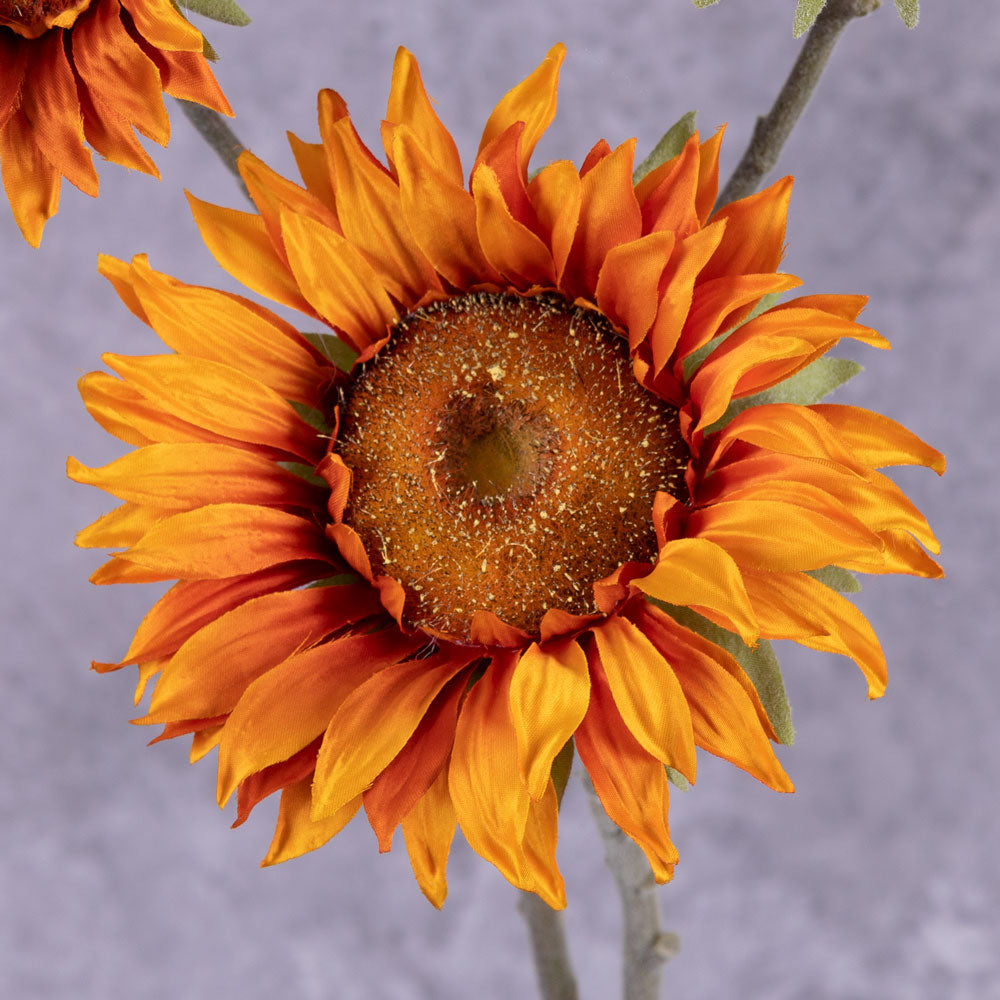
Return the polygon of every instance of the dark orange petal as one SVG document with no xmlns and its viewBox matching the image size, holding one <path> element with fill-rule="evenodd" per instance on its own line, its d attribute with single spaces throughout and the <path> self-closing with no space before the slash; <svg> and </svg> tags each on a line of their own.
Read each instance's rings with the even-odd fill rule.
<svg viewBox="0 0 1000 1000">
<path fill-rule="evenodd" d="M 52 30 L 36 41 L 31 48 L 31 60 L 27 72 L 32 85 L 23 89 L 22 109 L 31 123 L 34 140 L 44 156 L 70 182 L 89 195 L 96 196 L 98 192 L 98 179 L 90 152 L 86 149 L 82 115 L 76 89 L 76 81 L 64 47 L 62 30 Z"/>
<path fill-rule="evenodd" d="M 0 132 L 19 104 L 22 82 L 28 61 L 29 47 L 13 37 L 13 33 L 3 32 L 0 36 L 0 65 L 4 66 L 4 71 L 0 76 Z"/>
<path fill-rule="evenodd" d="M 642 199 L 643 232 L 648 233 L 664 231 L 674 232 L 678 240 L 686 239 L 701 227 L 696 208 L 700 161 L 698 137 L 696 132 L 688 139 L 680 155 L 675 158 L 673 168 L 647 197 Z"/>
<path fill-rule="evenodd" d="M 480 610 L 474 612 L 470 626 L 470 638 L 476 644 L 489 647 L 497 646 L 515 648 L 519 650 L 526 648 L 530 640 L 530 635 L 526 631 L 514 627 L 504 622 L 491 612 Z"/>
<path fill-rule="evenodd" d="M 700 158 L 698 190 L 696 198 L 696 211 L 703 226 L 707 221 L 716 201 L 718 190 L 719 153 L 726 126 L 724 125 L 716 130 L 712 137 L 702 143 L 699 150 Z"/>
<path fill-rule="evenodd" d="M 292 560 L 323 558 L 326 548 L 321 530 L 304 518 L 278 510 L 244 504 L 225 503 L 209 506 L 171 516 L 157 523 L 130 549 L 118 558 L 148 572 L 152 579 L 217 579 L 251 573 Z"/>
<path fill-rule="evenodd" d="M 311 798 L 311 776 L 307 776 L 298 782 L 282 789 L 279 811 L 274 837 L 267 854 L 261 863 L 262 867 L 273 865 L 297 857 L 322 846 L 343 829 L 356 813 L 362 803 L 360 797 L 345 806 L 340 813 L 317 821 L 310 818 Z"/>
<path fill-rule="evenodd" d="M 401 46 L 396 53 L 386 115 L 387 122 L 393 125 L 403 125 L 410 129 L 423 153 L 452 184 L 463 185 L 463 175 L 460 157 L 454 140 L 437 115 L 426 92 L 416 58 L 407 50 Z M 395 155 L 391 142 L 386 145 L 386 155 L 395 163 Z"/>
<path fill-rule="evenodd" d="M 237 793 L 237 817 L 232 826 L 237 827 L 243 824 L 257 804 L 275 792 L 311 777 L 320 741 L 318 739 L 287 760 L 271 766 L 249 776 L 239 785 Z M 218 728 L 221 737 L 222 724 Z"/>
<path fill-rule="evenodd" d="M 518 758 L 521 775 L 533 800 L 542 798 L 549 785 L 553 762 L 570 738 L 586 712 L 590 688 L 586 656 L 580 646 L 572 640 L 555 640 L 542 646 L 534 643 L 524 652 L 514 670 L 509 692 L 509 707 L 517 741 Z"/>
<path fill-rule="evenodd" d="M 310 315 L 316 315 L 301 292 L 281 257 L 271 243 L 265 223 L 256 213 L 248 213 L 216 206 L 198 199 L 186 192 L 193 216 L 204 242 L 220 266 L 245 286 L 265 297 Z"/>
<path fill-rule="evenodd" d="M 697 774 L 691 717 L 678 680 L 668 664 L 645 635 L 628 620 L 614 615 L 592 630 L 600 660 L 616 705 L 626 726 L 643 748 L 663 763 L 674 767 L 692 782 Z"/>
<path fill-rule="evenodd" d="M 525 122 L 525 129 L 521 144 L 521 172 L 526 176 L 528 163 L 535 146 L 555 117 L 559 71 L 566 52 L 565 46 L 560 43 L 550 49 L 545 59 L 536 70 L 504 96 L 491 114 L 485 126 L 479 148 L 479 154 L 498 136 L 516 122 Z"/>
<path fill-rule="evenodd" d="M 253 681 L 247 688 L 229 717 L 220 742 L 218 788 L 220 806 L 226 802 L 238 784 L 251 774 L 288 758 L 321 735 L 345 698 L 372 675 L 412 654 L 424 640 L 408 638 L 393 627 L 378 632 L 338 639 L 290 657 Z"/>
<path fill-rule="evenodd" d="M 61 174 L 42 154 L 35 143 L 32 126 L 24 112 L 18 108 L 0 130 L 0 165 L 4 185 L 16 223 L 26 241 L 34 247 L 39 247 L 45 223 L 58 211 Z"/>
<path fill-rule="evenodd" d="M 642 848 L 648 859 L 658 882 L 670 881 L 678 855 L 670 839 L 668 824 L 669 784 L 663 764 L 640 745 L 622 718 L 595 650 L 591 647 L 589 658 L 591 674 L 591 695 L 587 713 L 576 732 L 575 746 L 608 816 Z"/>
<path fill-rule="evenodd" d="M 553 162 L 541 169 L 528 186 L 529 195 L 552 254 L 557 284 L 561 281 L 576 234 L 582 202 L 582 183 L 578 172 L 570 161 L 563 160 Z"/>
<path fill-rule="evenodd" d="M 447 768 L 442 768 L 438 776 L 401 823 L 412 869 L 423 894 L 439 910 L 442 906 L 447 894 L 446 866 L 457 823 L 455 809 L 449 792 Z"/>
<path fill-rule="evenodd" d="M 472 647 L 451 646 L 427 657 L 387 667 L 360 685 L 345 699 L 328 725 L 317 760 L 314 782 L 313 813 L 317 818 L 338 811 L 346 801 L 365 791 L 405 746 L 436 697 L 457 672 L 480 657 L 480 651 Z"/>
</svg>

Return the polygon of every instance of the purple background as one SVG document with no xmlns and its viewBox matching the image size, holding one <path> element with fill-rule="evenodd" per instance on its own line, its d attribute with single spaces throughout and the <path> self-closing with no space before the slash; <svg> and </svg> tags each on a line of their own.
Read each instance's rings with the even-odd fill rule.
<svg viewBox="0 0 1000 1000">
<path fill-rule="evenodd" d="M 991 1000 L 1000 997 L 997 769 L 996 580 L 988 559 L 996 546 L 998 330 L 1000 6 L 927 0 L 921 26 L 905 31 L 890 5 L 848 29 L 816 98 L 783 154 L 781 171 L 796 173 L 786 264 L 813 291 L 868 292 L 867 321 L 891 338 L 894 351 L 857 354 L 868 370 L 835 398 L 877 408 L 914 429 L 948 454 L 948 475 L 906 469 L 897 476 L 940 534 L 948 580 L 869 579 L 858 600 L 882 638 L 892 677 L 886 698 L 868 704 L 861 675 L 848 660 L 782 649 L 798 742 L 780 754 L 799 792 L 781 797 L 730 766 L 703 755 L 696 790 L 673 796 L 672 830 L 682 858 L 674 882 L 659 893 L 667 926 L 682 935 L 683 952 L 666 970 L 669 997 L 837 1000 Z M 0 995 L 12 998 L 338 998 L 342 1000 L 489 1000 L 532 995 L 533 975 L 512 889 L 461 842 L 452 850 L 450 899 L 440 914 L 417 891 L 402 846 L 380 858 L 368 827 L 359 821 L 321 851 L 271 870 L 257 869 L 271 836 L 274 808 L 269 802 L 238 832 L 214 806 L 214 757 L 189 769 L 185 740 L 145 749 L 151 731 L 129 726 L 134 670 L 99 678 L 87 663 L 119 658 L 156 588 L 92 588 L 86 578 L 102 557 L 72 548 L 73 533 L 111 506 L 103 493 L 64 480 L 65 454 L 99 465 L 122 450 L 87 418 L 73 384 L 104 352 L 155 353 L 158 344 L 95 273 L 96 254 L 150 252 L 152 265 L 188 281 L 231 286 L 201 245 L 180 190 L 242 208 L 233 184 L 178 113 L 170 149 L 157 155 L 163 183 L 105 164 L 98 202 L 64 185 L 62 209 L 36 252 L 22 242 L 4 205 L 0 206 L 2 511 L 2 874 L 0 878 Z M 793 0 L 728 0 L 701 12 L 684 0 L 606 3 L 518 0 L 483 5 L 455 0 L 245 2 L 255 21 L 247 30 L 207 25 L 244 142 L 285 174 L 294 170 L 283 130 L 315 140 L 315 93 L 323 85 L 342 91 L 366 140 L 376 143 L 395 47 L 403 42 L 420 57 L 427 86 L 467 158 L 495 101 L 561 39 L 568 45 L 557 120 L 537 156 L 580 158 L 599 136 L 615 143 L 637 134 L 642 155 L 676 117 L 696 106 L 705 132 L 729 120 L 722 170 L 727 175 L 791 63 Z M 578 782 L 572 782 L 564 809 L 560 853 L 569 893 L 568 926 L 585 999 L 614 997 L 620 972 L 618 905 Z"/>
</svg>

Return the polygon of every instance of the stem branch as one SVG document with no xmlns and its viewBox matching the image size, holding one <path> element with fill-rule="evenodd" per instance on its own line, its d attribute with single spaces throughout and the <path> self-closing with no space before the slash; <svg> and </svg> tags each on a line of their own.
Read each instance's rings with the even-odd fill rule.
<svg viewBox="0 0 1000 1000">
<path fill-rule="evenodd" d="M 676 934 L 662 931 L 654 877 L 644 853 L 606 814 L 589 778 L 583 778 L 590 803 L 605 848 L 606 862 L 616 882 L 622 901 L 624 928 L 624 1000 L 659 1000 L 662 969 L 663 964 L 678 953 L 681 944 Z"/>
<path fill-rule="evenodd" d="M 540 991 L 543 1000 L 577 1000 L 578 996 L 576 980 L 570 962 L 561 913 L 552 909 L 534 893 L 521 892 L 517 907 L 528 926 Z"/>
<path fill-rule="evenodd" d="M 239 172 L 237 165 L 238 158 L 245 148 L 229 125 L 224 116 L 215 111 L 193 102 L 178 98 L 177 102 L 191 123 L 234 176 L 247 199 L 252 200 Z"/>
<path fill-rule="evenodd" d="M 757 119 L 750 144 L 718 199 L 715 209 L 754 193 L 765 175 L 775 166 L 780 152 L 807 104 L 829 59 L 835 44 L 846 26 L 854 19 L 869 14 L 879 6 L 879 0 L 829 0 L 807 34 L 799 54 L 786 81 L 769 113 Z"/>
</svg>

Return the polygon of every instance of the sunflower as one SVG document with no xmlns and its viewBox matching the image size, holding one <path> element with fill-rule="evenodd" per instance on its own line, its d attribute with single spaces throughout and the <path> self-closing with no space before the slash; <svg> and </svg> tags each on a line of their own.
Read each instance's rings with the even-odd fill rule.
<svg viewBox="0 0 1000 1000">
<path fill-rule="evenodd" d="M 92 197 L 98 195 L 98 179 L 87 144 L 110 161 L 160 177 L 157 168 L 132 129 L 164 146 L 169 140 L 169 121 L 161 96 L 162 91 L 229 115 L 233 114 L 203 55 L 204 39 L 169 0 L 0 0 L 0 163 L 4 185 L 16 221 L 27 242 L 38 247 L 46 221 L 57 212 L 62 177 Z"/>
<path fill-rule="evenodd" d="M 633 183 L 633 142 L 595 145 L 580 168 L 560 159 L 529 173 L 531 153 L 554 116 L 561 45 L 500 101 L 488 120 L 467 188 L 455 144 L 433 111 L 412 55 L 399 50 L 382 134 L 386 165 L 361 142 L 340 95 L 319 94 L 320 144 L 289 137 L 305 186 L 284 179 L 247 152 L 239 165 L 258 212 L 240 212 L 190 200 L 203 238 L 221 265 L 248 287 L 328 328 L 306 336 L 254 301 L 159 274 L 143 257 L 99 264 L 129 308 L 160 335 L 172 354 L 103 357 L 115 375 L 95 372 L 81 380 L 82 399 L 99 424 L 137 449 L 100 469 L 69 460 L 70 478 L 103 488 L 124 502 L 79 535 L 79 545 L 121 548 L 91 578 L 99 584 L 178 580 L 144 618 L 123 661 L 96 669 L 139 665 L 137 700 L 156 677 L 145 723 L 165 726 L 160 739 L 192 734 L 192 761 L 218 747 L 218 802 L 237 796 L 237 825 L 265 796 L 281 791 L 277 827 L 265 865 L 299 855 L 328 841 L 363 807 L 383 852 L 400 826 L 419 886 L 436 906 L 446 895 L 445 867 L 455 828 L 514 884 L 560 908 L 566 899 L 556 860 L 558 797 L 575 751 L 609 816 L 644 849 L 658 881 L 669 880 L 678 856 L 668 830 L 668 773 L 696 780 L 696 746 L 725 758 L 779 792 L 793 789 L 772 748 L 777 733 L 754 684 L 730 649 L 780 637 L 855 659 L 874 698 L 885 689 L 886 664 L 873 630 L 852 603 L 818 579 L 821 570 L 941 575 L 920 544 L 938 550 L 927 522 L 878 467 L 915 462 L 943 472 L 943 457 L 891 419 L 852 406 L 765 402 L 759 393 L 785 383 L 844 337 L 885 348 L 882 337 L 856 321 L 862 297 L 811 295 L 760 311 L 760 299 L 800 284 L 779 271 L 790 179 L 713 214 L 721 131 L 703 143 L 694 133 L 678 154 Z"/>
</svg>

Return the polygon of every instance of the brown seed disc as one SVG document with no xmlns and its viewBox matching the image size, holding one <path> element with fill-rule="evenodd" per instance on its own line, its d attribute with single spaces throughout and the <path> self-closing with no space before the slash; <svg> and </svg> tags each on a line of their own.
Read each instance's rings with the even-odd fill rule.
<svg viewBox="0 0 1000 1000">
<path fill-rule="evenodd" d="M 337 449 L 354 476 L 346 520 L 362 538 L 375 571 L 398 579 L 406 592 L 405 620 L 463 640 L 476 610 L 490 611 L 508 624 L 534 632 L 550 607 L 580 614 L 594 611 L 592 585 L 628 561 L 654 560 L 657 549 L 650 509 L 658 489 L 683 498 L 687 451 L 679 432 L 676 410 L 642 389 L 634 379 L 624 342 L 601 315 L 577 308 L 555 295 L 534 298 L 480 293 L 453 298 L 407 315 L 397 325 L 387 348 L 357 377 L 345 402 Z"/>
</svg>

